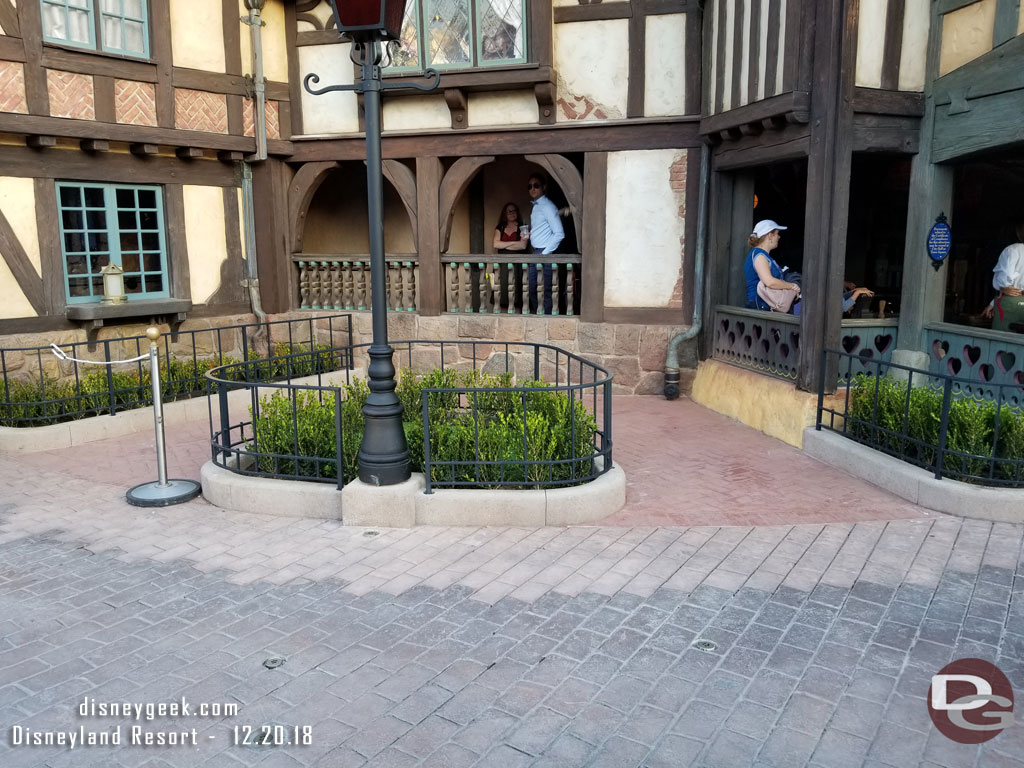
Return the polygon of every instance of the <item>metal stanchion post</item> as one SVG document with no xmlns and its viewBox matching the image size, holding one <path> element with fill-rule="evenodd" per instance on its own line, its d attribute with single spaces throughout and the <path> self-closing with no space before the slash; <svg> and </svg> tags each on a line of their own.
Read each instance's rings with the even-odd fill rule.
<svg viewBox="0 0 1024 768">
<path fill-rule="evenodd" d="M 192 480 L 167 478 L 165 437 L 160 384 L 160 375 L 157 343 L 161 334 L 157 327 L 149 327 L 145 333 L 150 342 L 149 356 L 150 360 L 158 475 L 158 481 L 138 485 L 130 489 L 126 495 L 127 501 L 135 506 L 152 507 L 167 506 L 187 501 L 198 496 L 201 491 L 200 484 Z"/>
</svg>

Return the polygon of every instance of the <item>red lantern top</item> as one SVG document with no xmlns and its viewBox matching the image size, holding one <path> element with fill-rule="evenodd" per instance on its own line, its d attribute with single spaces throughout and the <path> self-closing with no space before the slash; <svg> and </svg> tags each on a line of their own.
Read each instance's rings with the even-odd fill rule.
<svg viewBox="0 0 1024 768">
<path fill-rule="evenodd" d="M 386 40 L 399 38 L 407 0 L 329 0 L 339 33 L 355 41 L 369 40 L 374 38 Z"/>
</svg>

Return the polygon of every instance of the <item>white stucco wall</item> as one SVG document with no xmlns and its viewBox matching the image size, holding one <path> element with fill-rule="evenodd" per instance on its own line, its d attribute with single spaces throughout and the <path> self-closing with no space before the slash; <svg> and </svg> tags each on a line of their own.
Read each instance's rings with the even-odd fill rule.
<svg viewBox="0 0 1024 768">
<path fill-rule="evenodd" d="M 223 27 L 223 9 L 221 3 L 214 3 L 207 0 L 169 0 L 170 4 L 172 51 L 173 66 L 198 69 L 222 73 L 226 72 Z"/>
<path fill-rule="evenodd" d="M 301 88 L 301 104 L 304 135 L 358 132 L 358 107 L 356 95 L 352 92 L 335 92 L 314 96 Z M 321 80 L 313 87 L 321 87 L 337 84 L 352 84 L 354 77 L 354 69 L 348 57 L 350 45 L 340 43 L 327 45 L 298 47 L 300 84 L 309 73 L 316 73 Z"/>
<path fill-rule="evenodd" d="M 554 24 L 554 63 L 558 76 L 558 107 L 557 118 L 559 122 L 581 119 L 600 119 L 598 112 L 609 118 L 621 118 L 626 116 L 628 83 L 628 19 Z"/>
<path fill-rule="evenodd" d="M 402 131 L 451 128 L 451 115 L 443 95 L 432 95 L 426 96 L 405 96 L 389 100 L 385 99 L 382 113 L 383 131 Z"/>
<path fill-rule="evenodd" d="M 471 127 L 519 124 L 536 124 L 538 116 L 537 102 L 532 90 L 502 91 L 491 93 L 468 93 L 467 105 L 468 123 Z"/>
<path fill-rule="evenodd" d="M 930 0 L 905 0 L 902 45 L 898 86 L 900 90 L 923 91 L 924 87 L 931 5 Z"/>
<path fill-rule="evenodd" d="M 881 88 L 883 55 L 886 31 L 886 16 L 888 0 L 860 0 L 858 27 L 856 70 L 855 82 L 857 86 L 872 88 Z"/>
<path fill-rule="evenodd" d="M 670 181 L 670 167 L 676 162 L 686 157 L 686 150 L 667 149 L 608 153 L 605 261 L 605 305 L 613 307 L 667 307 L 679 279 L 682 260 L 682 243 L 685 221 L 678 214 L 684 203 L 684 192 L 673 190 Z"/>
<path fill-rule="evenodd" d="M 219 187 L 184 185 L 183 190 L 186 241 L 189 257 L 189 272 L 191 299 L 194 304 L 204 304 L 217 291 L 221 283 L 221 268 L 224 261 L 228 258 L 223 190 Z"/>
<path fill-rule="evenodd" d="M 645 115 L 650 116 L 684 115 L 686 90 L 685 64 L 686 14 L 670 14 L 666 15 L 648 16 L 646 20 L 645 88 L 644 102 Z"/>
<path fill-rule="evenodd" d="M 261 46 L 263 54 L 264 76 L 269 81 L 288 82 L 288 61 L 284 6 L 283 0 L 268 0 L 261 13 L 261 18 L 265 25 L 261 30 Z M 242 72 L 252 73 L 252 55 L 251 34 L 249 26 L 240 22 L 241 62 Z M 248 17 L 248 12 L 244 6 L 244 0 L 238 0 L 240 17 Z"/>
</svg>

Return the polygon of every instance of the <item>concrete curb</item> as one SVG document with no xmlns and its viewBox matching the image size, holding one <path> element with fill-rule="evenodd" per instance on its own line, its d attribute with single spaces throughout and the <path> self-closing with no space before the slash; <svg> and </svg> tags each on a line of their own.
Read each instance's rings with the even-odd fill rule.
<svg viewBox="0 0 1024 768">
<path fill-rule="evenodd" d="M 339 494 L 335 486 L 322 483 L 261 478 L 237 474 L 207 461 L 202 467 L 201 476 L 204 497 L 213 505 L 234 511 L 273 515 L 342 520 L 345 525 L 369 527 L 411 527 L 417 525 L 448 526 L 564 526 L 591 523 L 615 513 L 625 505 L 626 477 L 621 467 L 614 465 L 608 472 L 582 486 L 545 490 L 522 490 L 444 489 L 426 495 L 423 474 L 416 473 L 404 484 L 377 488 L 358 481 L 347 484 Z"/>
<path fill-rule="evenodd" d="M 893 493 L 908 501 L 941 513 L 1000 522 L 1024 523 L 1024 490 L 978 486 L 951 479 L 936 480 L 932 473 L 870 448 L 833 432 L 808 428 L 804 433 L 803 450 L 808 455 Z"/>
<path fill-rule="evenodd" d="M 122 411 L 115 415 L 100 415 L 57 424 L 28 428 L 0 427 L 0 456 L 62 449 L 105 439 L 154 430 L 153 412 L 150 406 Z M 165 426 L 173 426 L 208 420 L 211 407 L 214 419 L 219 418 L 219 405 L 215 397 L 209 403 L 206 395 L 198 395 L 189 399 L 173 402 L 165 402 L 163 408 Z M 230 409 L 246 407 L 250 398 L 248 389 L 238 389 L 228 393 Z M 337 386 L 344 383 L 345 371 L 337 371 L 322 375 L 323 386 Z M 294 384 L 316 385 L 317 375 L 292 380 Z M 366 376 L 364 369 L 356 369 L 350 372 L 352 379 Z M 262 391 L 270 392 L 268 387 Z"/>
</svg>

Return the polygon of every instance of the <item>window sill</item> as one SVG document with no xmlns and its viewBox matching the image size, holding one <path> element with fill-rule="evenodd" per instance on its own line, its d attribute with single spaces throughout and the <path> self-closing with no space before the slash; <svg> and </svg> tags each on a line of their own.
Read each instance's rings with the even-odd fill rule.
<svg viewBox="0 0 1024 768">
<path fill-rule="evenodd" d="M 88 330 L 94 330 L 103 326 L 106 321 L 130 318 L 147 318 L 167 317 L 172 325 L 179 324 L 185 320 L 187 312 L 193 308 L 191 300 L 169 298 L 131 301 L 121 304 L 103 304 L 99 302 L 67 305 L 65 314 L 69 320 L 81 323 Z"/>
</svg>

